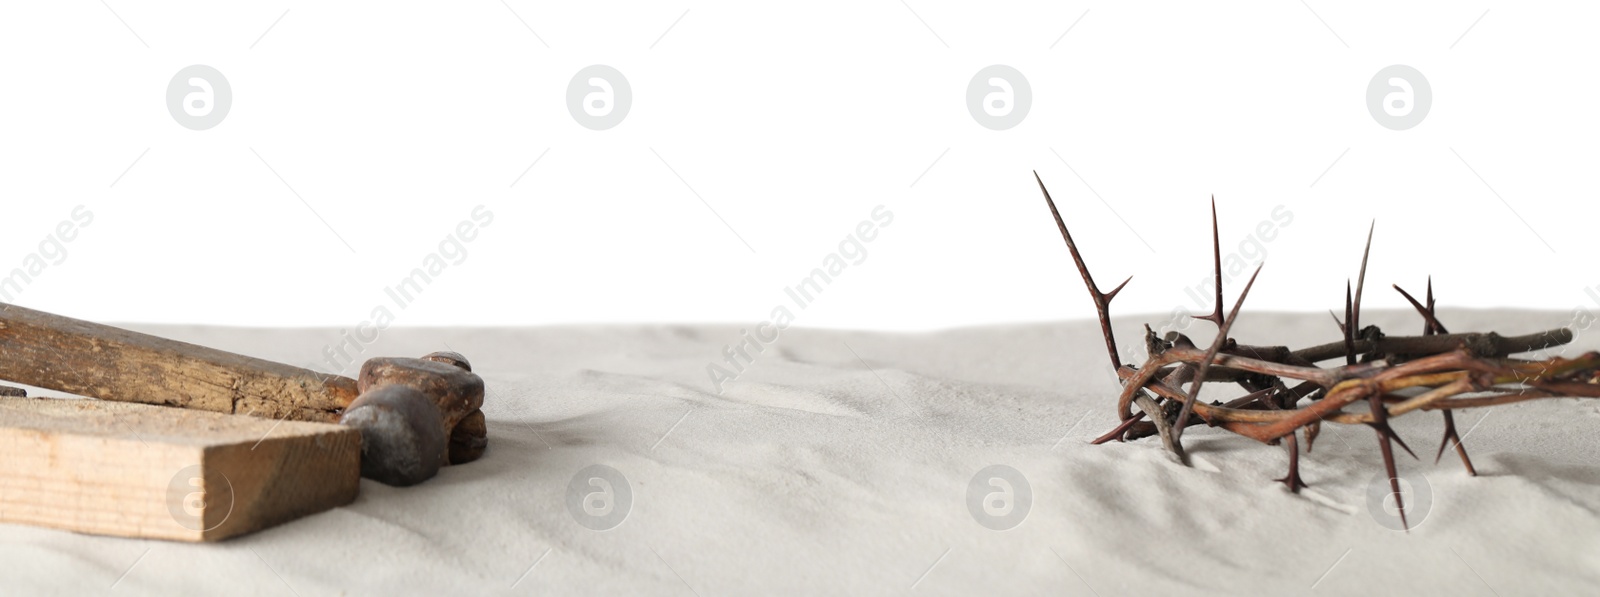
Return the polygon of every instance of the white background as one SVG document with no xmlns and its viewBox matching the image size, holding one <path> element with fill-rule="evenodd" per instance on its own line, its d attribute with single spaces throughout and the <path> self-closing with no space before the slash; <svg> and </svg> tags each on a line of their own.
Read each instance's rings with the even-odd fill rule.
<svg viewBox="0 0 1600 597">
<path fill-rule="evenodd" d="M 1444 306 L 1596 307 L 1583 290 L 1600 284 L 1594 263 L 1597 15 L 1592 6 L 1515 3 L 984 3 L 529 3 L 141 3 L 114 0 L 0 5 L 0 49 L 7 57 L 0 126 L 0 277 L 20 266 L 80 203 L 96 215 L 67 252 L 15 297 L 18 304 L 97 321 L 354 326 L 391 301 L 384 295 L 481 203 L 496 215 L 461 264 L 451 266 L 407 309 L 396 311 L 395 325 L 510 325 L 585 322 L 759 322 L 880 203 L 897 218 L 795 323 L 803 326 L 908 329 L 1093 316 L 1092 308 L 1029 172 L 1037 169 L 1052 189 L 1103 287 L 1136 276 L 1117 304 L 1119 314 L 1201 308 L 1182 291 L 1209 275 L 1208 197 L 1217 196 L 1227 254 L 1280 204 L 1295 217 L 1267 247 L 1267 264 L 1247 308 L 1320 312 L 1341 306 L 1344 281 L 1355 275 L 1368 221 L 1377 218 L 1368 306 L 1403 308 L 1391 282 L 1419 291 L 1431 273 Z M 634 105 L 620 126 L 599 132 L 579 126 L 564 104 L 569 79 L 588 64 L 615 66 L 631 83 Z M 178 126 L 164 104 L 168 80 L 191 63 L 216 67 L 233 87 L 232 109 L 219 126 L 200 132 Z M 972 75 L 991 63 L 1016 67 L 1032 85 L 1032 110 L 1018 127 L 998 132 L 977 125 L 964 101 Z M 1391 63 L 1418 68 L 1433 88 L 1432 110 L 1418 127 L 1398 132 L 1377 125 L 1365 106 L 1368 81 Z"/>
</svg>

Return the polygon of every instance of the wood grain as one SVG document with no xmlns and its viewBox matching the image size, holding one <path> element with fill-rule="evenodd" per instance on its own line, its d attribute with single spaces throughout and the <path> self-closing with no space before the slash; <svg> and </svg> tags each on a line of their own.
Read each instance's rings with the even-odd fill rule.
<svg viewBox="0 0 1600 597">
<path fill-rule="evenodd" d="M 355 380 L 200 346 L 0 303 L 0 379 L 93 398 L 175 406 L 233 414 L 249 414 L 270 419 L 333 422 L 358 394 Z"/>
<path fill-rule="evenodd" d="M 0 398 L 0 522 L 29 524 L 96 534 L 189 541 L 217 541 L 350 503 L 359 490 L 360 435 L 357 430 L 333 424 L 280 421 L 186 409 L 92 400 Z"/>
</svg>

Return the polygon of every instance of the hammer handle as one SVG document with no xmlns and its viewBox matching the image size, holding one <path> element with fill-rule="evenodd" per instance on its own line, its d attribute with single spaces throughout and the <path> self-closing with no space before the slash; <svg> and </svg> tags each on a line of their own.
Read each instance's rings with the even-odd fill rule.
<svg viewBox="0 0 1600 597">
<path fill-rule="evenodd" d="M 100 399 L 183 407 L 225 413 L 304 421 L 334 422 L 359 393 L 354 379 L 323 373 L 200 346 L 0 303 L 0 379 Z"/>
</svg>

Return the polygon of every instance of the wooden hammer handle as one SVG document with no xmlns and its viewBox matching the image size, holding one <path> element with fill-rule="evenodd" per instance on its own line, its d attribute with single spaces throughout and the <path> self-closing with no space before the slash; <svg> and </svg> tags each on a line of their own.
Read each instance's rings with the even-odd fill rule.
<svg viewBox="0 0 1600 597">
<path fill-rule="evenodd" d="M 355 380 L 251 357 L 0 303 L 0 379 L 100 399 L 183 407 L 225 413 L 305 421 L 334 422 L 359 393 Z"/>
</svg>

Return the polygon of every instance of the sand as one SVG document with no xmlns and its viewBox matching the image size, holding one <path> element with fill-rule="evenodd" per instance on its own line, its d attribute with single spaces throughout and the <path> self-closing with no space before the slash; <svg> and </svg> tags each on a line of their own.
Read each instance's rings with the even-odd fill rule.
<svg viewBox="0 0 1600 597">
<path fill-rule="evenodd" d="M 1432 412 L 1400 418 L 1395 427 L 1424 460 L 1400 459 L 1401 470 L 1432 493 L 1426 514 L 1412 509 L 1409 534 L 1387 528 L 1366 499 L 1381 462 L 1372 430 L 1330 426 L 1302 462 L 1309 488 L 1296 496 L 1274 481 L 1286 468 L 1285 450 L 1199 427 L 1184 436 L 1196 466 L 1182 467 L 1153 440 L 1097 446 L 1086 442 L 1114 425 L 1114 385 L 1095 323 L 1075 321 L 907 334 L 788 329 L 718 395 L 705 371 L 739 335 L 737 326 L 661 326 L 390 330 L 363 356 L 420 354 L 447 346 L 469 355 L 488 382 L 489 451 L 481 462 L 450 468 L 423 486 L 398 490 L 365 480 L 355 504 L 221 544 L 197 545 L 98 537 L 19 526 L 0 526 L 0 594 L 141 594 L 336 595 L 656 594 L 669 595 L 820 594 L 1442 594 L 1454 595 L 1596 594 L 1600 581 L 1600 401 L 1550 400 L 1460 413 L 1456 418 L 1480 476 L 1468 477 L 1452 454 L 1433 464 L 1442 420 Z M 142 329 L 269 358 L 310 363 L 332 330 Z M 1245 314 L 1235 330 L 1242 341 L 1305 344 L 1333 339 L 1327 314 Z M 1444 311 L 1440 317 L 1455 331 L 1487 330 L 1520 333 L 1568 324 L 1567 313 Z M 995 464 L 1015 470 L 1009 505 L 969 508 L 969 499 L 1004 490 L 983 477 L 971 493 L 975 474 Z M 1379 312 L 1364 320 L 1408 333 L 1421 327 L 1413 314 Z M 1117 325 L 1127 342 L 1146 318 L 1126 318 Z M 1600 347 L 1596 334 L 1582 336 L 1568 354 Z M 1209 326 L 1190 328 L 1208 340 Z"/>
</svg>

